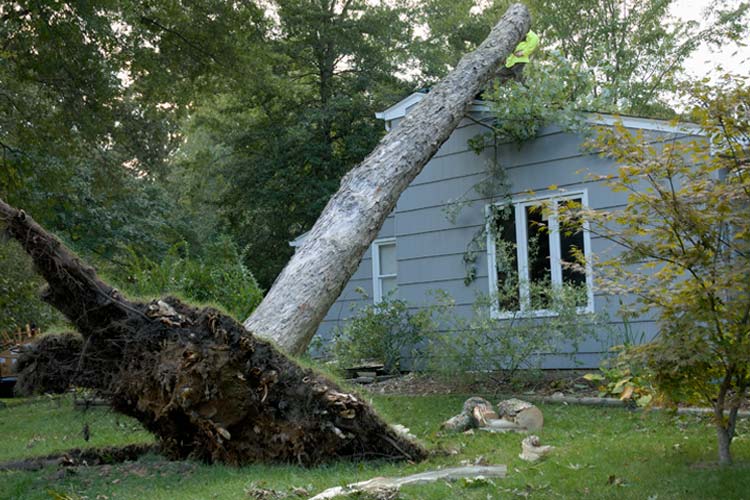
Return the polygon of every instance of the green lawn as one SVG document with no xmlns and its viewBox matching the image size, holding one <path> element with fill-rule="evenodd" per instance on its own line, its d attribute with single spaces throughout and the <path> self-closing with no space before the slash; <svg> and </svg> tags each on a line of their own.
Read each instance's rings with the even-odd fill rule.
<svg viewBox="0 0 750 500">
<path fill-rule="evenodd" d="M 34 472 L 0 472 L 0 498 L 166 499 L 254 498 L 245 492 L 249 487 L 272 489 L 296 499 L 291 489 L 302 486 L 313 494 L 329 487 L 382 475 L 402 475 L 482 457 L 489 464 L 508 464 L 509 477 L 489 483 L 442 483 L 403 489 L 401 499 L 568 498 L 724 498 L 750 498 L 750 423 L 743 421 L 733 447 L 736 465 L 724 469 L 715 467 L 715 434 L 708 420 L 695 417 L 675 417 L 660 413 L 630 413 L 624 410 L 551 405 L 542 407 L 547 427 L 540 434 L 543 442 L 558 447 L 554 454 L 542 463 L 530 465 L 517 458 L 523 435 L 500 435 L 478 432 L 473 435 L 444 436 L 437 432 L 440 422 L 457 412 L 465 398 L 457 396 L 371 396 L 376 407 L 392 421 L 406 425 L 431 448 L 447 451 L 421 464 L 357 463 L 335 463 L 311 469 L 261 465 L 238 468 L 187 463 L 169 463 L 156 456 L 147 456 L 135 463 L 77 469 L 68 473 L 59 473 L 54 467 Z M 13 404 L 0 410 L 0 428 L 4 434 L 0 451 L 0 461 L 19 459 L 77 447 L 149 442 L 151 438 L 133 421 L 99 408 L 84 412 L 74 409 L 69 398 L 36 401 L 32 404 Z M 80 432 L 85 422 L 90 426 L 91 440 L 85 443 Z"/>
</svg>

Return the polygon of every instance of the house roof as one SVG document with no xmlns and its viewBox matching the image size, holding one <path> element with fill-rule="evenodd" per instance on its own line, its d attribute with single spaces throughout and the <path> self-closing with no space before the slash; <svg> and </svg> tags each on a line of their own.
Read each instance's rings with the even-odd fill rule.
<svg viewBox="0 0 750 500">
<path fill-rule="evenodd" d="M 627 128 L 631 128 L 679 134 L 698 135 L 706 135 L 699 125 L 688 123 L 675 123 L 671 121 L 639 117 L 617 115 L 598 113 L 584 113 L 588 122 L 594 125 L 612 125 L 620 121 Z M 375 114 L 376 118 L 384 120 L 386 125 L 386 129 L 390 130 L 392 120 L 403 118 L 417 104 L 427 95 L 427 91 L 419 91 L 413 93 L 386 109 Z M 486 102 L 475 98 L 469 109 L 469 113 L 475 113 L 490 112 L 490 107 Z M 293 247 L 299 247 L 307 236 L 308 232 L 304 232 L 288 244 Z"/>
<path fill-rule="evenodd" d="M 696 135 L 705 135 L 700 126 L 690 123 L 675 123 L 671 121 L 647 118 L 597 113 L 585 113 L 588 122 L 597 125 L 612 125 L 620 120 L 625 127 L 663 132 Z M 383 111 L 375 114 L 376 118 L 385 120 L 386 129 L 390 130 L 392 120 L 402 118 L 418 103 L 426 96 L 426 92 L 415 92 Z M 470 113 L 490 112 L 490 106 L 482 100 L 475 99 L 469 109 Z"/>
</svg>

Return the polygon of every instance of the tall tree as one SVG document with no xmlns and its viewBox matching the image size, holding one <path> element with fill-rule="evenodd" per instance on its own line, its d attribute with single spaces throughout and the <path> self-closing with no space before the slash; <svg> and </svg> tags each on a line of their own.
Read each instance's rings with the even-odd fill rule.
<svg viewBox="0 0 750 500">
<path fill-rule="evenodd" d="M 267 66 L 263 72 L 250 72 L 230 85 L 224 93 L 208 97 L 193 112 L 186 128 L 187 139 L 177 159 L 188 177 L 200 185 L 206 182 L 201 172 L 209 171 L 221 179 L 213 186 L 218 192 L 206 200 L 220 215 L 242 247 L 247 249 L 248 265 L 267 289 L 291 254 L 288 242 L 310 227 L 346 172 L 372 149 L 382 134 L 382 124 L 375 120 L 374 113 L 401 97 L 410 87 L 396 77 L 410 39 L 410 28 L 400 8 L 359 0 L 280 0 L 273 3 L 275 23 L 265 44 Z"/>
<path fill-rule="evenodd" d="M 464 117 L 475 96 L 490 80 L 499 66 L 527 32 L 531 21 L 528 11 L 522 4 L 513 4 L 476 51 L 465 56 L 453 71 L 420 102 L 380 143 L 360 164 L 345 176 L 339 189 L 328 203 L 303 243 L 259 306 L 244 323 L 247 329 L 262 337 L 272 339 L 283 349 L 292 353 L 303 353 L 324 316 L 356 269 L 363 255 L 374 239 L 402 193 Z"/>
<path fill-rule="evenodd" d="M 86 253 L 113 259 L 117 254 L 118 241 L 137 243 L 144 251 L 154 253 L 165 247 L 163 240 L 178 239 L 186 229 L 159 180 L 167 172 L 167 157 L 177 144 L 177 120 L 199 88 L 214 85 L 220 72 L 228 73 L 236 47 L 235 38 L 252 38 L 263 25 L 263 10 L 253 4 L 241 4 L 211 0 L 188 2 L 171 0 L 151 5 L 137 0 L 121 0 L 56 2 L 44 0 L 4 2 L 0 7 L 0 100 L 0 145 L 3 154 L 0 175 L 0 194 L 14 203 L 24 206 Z M 141 237 L 143 233 L 163 236 Z"/>
</svg>

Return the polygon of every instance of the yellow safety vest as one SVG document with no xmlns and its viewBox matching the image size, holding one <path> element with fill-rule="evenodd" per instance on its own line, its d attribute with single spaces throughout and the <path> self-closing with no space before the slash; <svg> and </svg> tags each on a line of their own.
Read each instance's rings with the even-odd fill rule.
<svg viewBox="0 0 750 500">
<path fill-rule="evenodd" d="M 529 63 L 529 56 L 535 52 L 539 44 L 539 37 L 537 34 L 530 30 L 527 34 L 525 39 L 518 44 L 512 53 L 507 57 L 505 65 L 508 69 L 516 64 L 521 63 Z M 516 56 L 515 52 L 522 52 L 522 56 Z"/>
</svg>

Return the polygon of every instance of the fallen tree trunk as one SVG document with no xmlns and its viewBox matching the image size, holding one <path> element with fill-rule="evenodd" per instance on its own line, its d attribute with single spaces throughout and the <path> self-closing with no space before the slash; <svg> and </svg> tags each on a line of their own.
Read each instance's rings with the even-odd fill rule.
<svg viewBox="0 0 750 500">
<path fill-rule="evenodd" d="M 108 392 L 115 410 L 134 417 L 157 436 L 163 454 L 174 459 L 190 458 L 234 464 L 262 461 L 294 462 L 307 465 L 338 457 L 420 460 L 427 455 L 424 449 L 389 426 L 358 396 L 345 393 L 333 382 L 309 369 L 302 368 L 267 342 L 253 337 L 235 320 L 211 308 L 197 310 L 173 298 L 146 303 L 131 301 L 97 277 L 96 273 L 22 211 L 17 210 L 0 200 L 0 221 L 5 223 L 7 234 L 19 241 L 49 285 L 42 298 L 61 311 L 79 330 L 83 341 L 65 340 L 81 351 L 72 377 L 78 385 Z M 42 344 L 25 359 L 21 379 L 54 366 L 57 361 L 40 351 Z M 52 347 L 61 343 L 46 341 Z"/>
<path fill-rule="evenodd" d="M 465 56 L 451 73 L 439 84 L 388 134 L 365 160 L 344 177 L 339 190 L 332 198 L 302 244 L 280 275 L 260 305 L 244 323 L 248 330 L 261 337 L 273 340 L 281 349 L 297 355 L 305 351 L 323 318 L 357 268 L 360 260 L 376 236 L 386 218 L 392 211 L 399 197 L 464 117 L 475 96 L 490 80 L 497 69 L 527 32 L 530 25 L 529 11 L 521 4 L 513 4 L 477 50 Z"/>
</svg>

